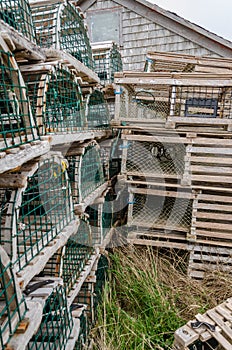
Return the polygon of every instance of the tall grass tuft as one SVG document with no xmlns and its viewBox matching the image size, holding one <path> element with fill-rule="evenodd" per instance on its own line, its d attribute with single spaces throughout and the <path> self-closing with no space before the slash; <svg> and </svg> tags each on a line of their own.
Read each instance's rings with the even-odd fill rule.
<svg viewBox="0 0 232 350">
<path fill-rule="evenodd" d="M 117 249 L 109 256 L 110 264 L 109 279 L 105 286 L 102 304 L 98 311 L 98 322 L 93 332 L 94 344 L 95 349 L 104 350 L 125 350 L 172 349 L 174 331 L 195 316 L 198 312 L 202 313 L 221 302 L 232 295 L 232 276 L 218 273 L 208 275 L 204 281 L 199 282 L 186 276 L 187 256 L 172 252 L 169 256 L 151 248 L 129 248 Z"/>
</svg>

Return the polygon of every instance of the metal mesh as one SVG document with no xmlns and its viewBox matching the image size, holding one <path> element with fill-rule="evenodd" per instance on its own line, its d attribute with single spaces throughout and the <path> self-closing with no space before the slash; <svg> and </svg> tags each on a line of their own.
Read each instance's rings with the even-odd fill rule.
<svg viewBox="0 0 232 350">
<path fill-rule="evenodd" d="M 13 56 L 9 53 L 0 51 L 0 128 L 0 150 L 2 151 L 8 148 L 16 147 L 39 138 L 36 135 L 36 131 L 30 110 L 28 101 L 26 88 L 22 84 L 18 69 L 13 68 L 12 64 Z"/>
<path fill-rule="evenodd" d="M 150 229 L 154 228 L 158 228 L 170 230 L 177 230 L 183 228 L 187 230 L 190 228 L 192 215 L 192 201 L 187 199 L 179 198 L 154 196 L 154 195 L 135 194 L 134 197 L 133 202 L 128 205 L 133 206 L 132 211 L 132 217 L 130 225 L 135 225 L 139 227 L 143 227 L 143 224 Z"/>
<path fill-rule="evenodd" d="M 131 119 L 146 121 L 146 120 L 161 119 L 165 119 L 169 115 L 170 109 L 170 101 L 169 86 L 152 86 L 152 88 L 148 90 L 142 90 L 138 89 L 133 92 L 125 89 L 121 90 L 120 101 L 120 119 L 126 120 Z"/>
<path fill-rule="evenodd" d="M 43 270 L 40 274 L 40 276 L 59 277 L 61 277 L 62 272 L 63 258 L 63 251 L 64 251 L 63 247 L 59 249 L 58 250 L 49 260 Z"/>
<path fill-rule="evenodd" d="M 91 145 L 85 148 L 85 153 L 80 156 L 71 156 L 67 157 L 69 162 L 70 166 L 68 170 L 72 188 L 73 199 L 75 203 L 77 203 L 85 198 L 105 182 L 104 174 L 99 151 L 98 147 L 95 145 Z"/>
<path fill-rule="evenodd" d="M 103 85 L 110 84 L 114 81 L 114 73 L 117 72 L 122 71 L 123 68 L 121 55 L 116 44 L 114 43 L 113 43 L 107 47 L 102 46 L 94 47 L 93 45 L 93 56 L 95 64 L 95 71 L 98 75 L 99 76 L 100 80 Z"/>
<path fill-rule="evenodd" d="M 128 151 L 127 157 L 126 168 L 128 174 L 138 175 L 145 174 L 155 175 L 156 174 L 162 175 L 169 174 L 183 174 L 184 170 L 184 159 L 186 152 L 184 144 L 170 144 L 159 142 L 144 142 L 132 141 L 127 143 Z"/>
<path fill-rule="evenodd" d="M 95 311 L 96 313 L 96 308 L 101 301 L 102 299 L 102 294 L 103 290 L 107 277 L 107 273 L 109 266 L 109 262 L 107 258 L 103 255 L 101 255 L 101 256 L 98 263 L 96 274 L 96 282 L 94 287 L 95 299 Z"/>
<path fill-rule="evenodd" d="M 30 342 L 27 347 L 27 350 L 33 350 L 38 349 L 42 350 L 53 349 L 55 350 L 60 349 L 65 349 L 65 348 L 73 327 L 73 320 L 68 306 L 64 288 L 61 286 L 57 286 L 51 294 L 46 301 L 43 311 L 43 317 L 38 331 L 32 338 Z"/>
<path fill-rule="evenodd" d="M 204 118 L 208 117 L 227 118 L 232 118 L 232 106 L 231 102 L 232 92 L 232 87 L 189 86 L 175 86 L 171 87 L 167 85 L 154 85 L 148 90 L 142 90 L 137 87 L 136 86 L 134 92 L 124 89 L 122 90 L 120 98 L 120 120 L 140 120 L 144 122 L 156 119 L 166 119 L 169 115 L 173 116 L 190 117 L 200 117 Z"/>
<path fill-rule="evenodd" d="M 64 163 L 58 164 L 52 158 L 45 160 L 39 164 L 39 168 L 33 175 L 28 178 L 27 188 L 23 191 L 20 189 L 16 191 L 2 190 L 1 191 L 1 242 L 6 248 L 8 253 L 11 257 L 16 255 L 17 268 L 20 270 L 25 266 L 49 244 L 62 230 L 74 217 L 70 195 L 70 190 Z M 13 241 L 16 240 L 17 252 L 13 252 Z"/>
<path fill-rule="evenodd" d="M 80 131 L 82 131 L 84 126 L 84 115 L 82 103 L 82 99 L 80 87 L 75 77 L 66 66 L 58 64 L 57 66 L 53 67 L 46 73 L 39 71 L 34 73 L 26 72 L 23 75 L 27 85 L 34 114 L 36 117 L 38 125 L 42 134 L 56 133 L 54 134 L 62 133 L 70 133 Z"/>
<path fill-rule="evenodd" d="M 1 304 L 0 313 L 0 345 L 1 349 L 4 349 L 6 344 L 9 340 L 10 336 L 14 334 L 17 328 L 19 322 L 23 319 L 26 312 L 26 307 L 23 296 L 21 299 L 18 297 L 15 285 L 15 281 L 12 270 L 12 266 L 10 262 L 4 266 L 0 255 L 0 306 Z"/>
<path fill-rule="evenodd" d="M 15 29 L 25 36 L 31 41 L 35 42 L 35 30 L 34 25 L 32 19 L 31 11 L 28 0 L 1 0 L 0 5 L 0 19 L 1 19 Z"/>
<path fill-rule="evenodd" d="M 77 233 L 70 238 L 65 246 L 65 250 L 63 258 L 63 266 L 62 275 L 67 293 L 68 293 L 76 282 L 80 274 L 83 270 L 87 262 L 91 256 L 93 254 L 94 250 L 92 246 L 92 236 L 90 228 L 88 223 L 84 220 L 80 220 L 80 224 Z"/>
<path fill-rule="evenodd" d="M 37 39 L 39 45 L 46 48 L 52 47 L 64 50 L 71 54 L 85 65 L 94 71 L 94 63 L 86 25 L 85 25 L 82 13 L 78 9 L 68 2 L 61 1 L 51 2 L 47 1 L 39 4 L 32 5 L 32 13 L 34 22 L 36 27 Z"/>
<path fill-rule="evenodd" d="M 86 111 L 88 124 L 88 128 L 91 129 L 100 129 L 109 127 L 109 113 L 108 106 L 104 98 L 104 96 L 102 92 L 98 90 L 94 90 L 93 93 L 88 96 L 87 101 Z"/>
</svg>

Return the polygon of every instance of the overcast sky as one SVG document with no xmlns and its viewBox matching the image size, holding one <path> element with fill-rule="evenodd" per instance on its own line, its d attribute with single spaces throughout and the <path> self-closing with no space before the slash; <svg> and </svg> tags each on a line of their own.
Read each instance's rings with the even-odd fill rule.
<svg viewBox="0 0 232 350">
<path fill-rule="evenodd" d="M 177 14 L 182 17 L 201 26 L 210 31 L 231 41 L 232 41 L 232 0 L 148 0 L 148 1 Z"/>
</svg>

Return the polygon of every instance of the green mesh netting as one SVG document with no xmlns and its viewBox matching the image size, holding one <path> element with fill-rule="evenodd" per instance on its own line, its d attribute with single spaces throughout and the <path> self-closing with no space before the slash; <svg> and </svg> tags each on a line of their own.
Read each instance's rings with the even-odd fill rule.
<svg viewBox="0 0 232 350">
<path fill-rule="evenodd" d="M 33 141 L 39 137 L 36 134 L 36 128 L 30 110 L 26 87 L 20 78 L 20 74 L 18 69 L 13 68 L 12 63 L 14 60 L 13 56 L 8 52 L 0 51 L 0 150 L 2 151 L 10 148 L 17 147 L 28 142 Z"/>
<path fill-rule="evenodd" d="M 93 45 L 93 56 L 95 64 L 95 70 L 99 77 L 103 85 L 110 84 L 114 81 L 114 72 L 118 72 L 123 70 L 123 67 L 121 55 L 116 44 L 114 43 L 113 43 L 107 47 L 103 45 L 98 47 Z"/>
<path fill-rule="evenodd" d="M 94 71 L 94 63 L 92 55 L 92 51 L 89 40 L 87 29 L 85 25 L 82 13 L 77 8 L 67 1 L 45 1 L 41 4 L 32 5 L 32 14 L 36 29 L 38 44 L 46 48 L 52 47 L 64 50 L 71 54 L 85 65 Z"/>
<path fill-rule="evenodd" d="M 1 256 L 0 257 L 0 301 L 1 305 L 0 312 L 0 345 L 1 349 L 4 349 L 11 336 L 14 334 L 20 321 L 23 319 L 26 312 L 26 307 L 25 302 L 23 297 L 19 298 L 16 290 L 15 283 L 15 279 L 12 270 L 12 265 L 10 261 L 6 264 L 3 264 Z"/>
<path fill-rule="evenodd" d="M 83 110 L 81 90 L 76 78 L 66 66 L 58 64 L 56 67 L 50 67 L 50 70 L 46 72 L 36 71 L 32 73 L 28 72 L 24 72 L 23 75 L 27 85 L 34 114 L 37 120 L 37 124 L 41 133 L 46 134 L 53 133 L 57 134 L 62 133 L 70 133 L 82 131 L 85 123 L 84 120 L 84 114 Z"/>
<path fill-rule="evenodd" d="M 62 286 L 57 286 L 48 298 L 45 303 L 43 311 L 43 317 L 39 328 L 35 335 L 31 339 L 26 349 L 29 350 L 39 349 L 48 350 L 66 349 L 66 345 L 72 331 L 73 325 L 73 321 L 67 302 L 65 291 Z"/>
<path fill-rule="evenodd" d="M 92 235 L 91 230 L 88 223 L 84 220 L 80 220 L 80 224 L 78 230 L 76 234 L 70 237 L 65 247 L 65 250 L 63 258 L 63 262 L 62 275 L 67 293 L 68 293 L 77 281 L 78 278 L 85 267 L 87 262 L 90 258 L 94 251 L 94 249 L 92 246 Z"/>
<path fill-rule="evenodd" d="M 103 94 L 100 90 L 95 90 L 87 97 L 86 106 L 86 115 L 88 123 L 88 128 L 91 129 L 100 129 L 109 127 L 109 110 Z"/>
<path fill-rule="evenodd" d="M 34 25 L 32 19 L 31 11 L 28 0 L 1 0 L 0 5 L 0 19 L 2 20 L 18 31 L 25 36 L 31 41 L 35 42 L 35 30 Z"/>
<path fill-rule="evenodd" d="M 84 154 L 80 156 L 68 156 L 67 158 L 69 162 L 69 167 L 68 171 L 70 179 L 72 190 L 73 199 L 76 204 L 81 200 L 81 201 L 89 195 L 101 185 L 105 182 L 105 179 L 99 151 L 99 148 L 95 144 L 89 146 L 85 148 Z"/>
<path fill-rule="evenodd" d="M 1 230 L 1 242 L 7 249 L 8 254 L 16 259 L 17 269 L 21 269 L 25 266 L 49 244 L 62 230 L 66 226 L 74 219 L 72 204 L 70 197 L 70 188 L 66 172 L 63 164 L 56 163 L 52 158 L 41 162 L 37 171 L 28 178 L 27 188 L 23 189 L 19 189 L 15 191 L 1 189 L 1 212 L 0 216 Z M 17 251 L 12 251 L 16 247 Z M 15 244 L 12 243 L 16 240 Z"/>
</svg>

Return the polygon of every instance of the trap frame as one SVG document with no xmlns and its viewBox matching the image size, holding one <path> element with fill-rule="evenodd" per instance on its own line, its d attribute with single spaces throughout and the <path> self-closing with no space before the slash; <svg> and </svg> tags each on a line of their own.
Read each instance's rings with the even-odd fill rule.
<svg viewBox="0 0 232 350">
<path fill-rule="evenodd" d="M 11 337 L 16 331 L 20 321 L 24 318 L 27 310 L 24 298 L 16 282 L 15 277 L 13 271 L 13 267 L 4 249 L 0 245 L 0 306 L 1 304 L 0 313 L 0 345 L 3 350 Z"/>
<path fill-rule="evenodd" d="M 76 77 L 64 64 L 59 63 L 55 65 L 47 64 L 45 72 L 40 65 L 34 66 L 33 71 L 29 71 L 24 67 L 23 72 L 23 76 L 27 85 L 34 115 L 36 116 L 37 124 L 41 134 L 45 135 L 48 134 L 75 133 L 82 131 L 85 125 L 83 107 L 81 90 Z"/>
<path fill-rule="evenodd" d="M 105 179 L 101 160 L 100 153 L 100 148 L 96 141 L 91 141 L 79 150 L 76 151 L 77 155 L 67 156 L 69 167 L 68 171 L 70 179 L 72 191 L 72 196 L 75 204 L 83 202 L 84 199 L 93 192 L 101 185 L 105 182 Z"/>
<path fill-rule="evenodd" d="M 32 12 L 32 16 L 36 27 L 37 41 L 40 46 L 48 48 L 54 48 L 66 51 L 71 54 L 89 68 L 94 70 L 94 63 L 86 24 L 85 24 L 83 15 L 80 8 L 76 7 L 66 0 L 51 1 L 47 0 L 41 4 L 39 1 L 31 4 Z"/>
<path fill-rule="evenodd" d="M 123 69 L 122 59 L 117 44 L 113 42 L 104 42 L 100 43 L 93 43 L 91 44 L 93 52 L 93 57 L 95 64 L 95 71 L 98 75 L 102 84 L 103 85 L 112 84 L 114 80 L 114 73 L 122 71 Z"/>
<path fill-rule="evenodd" d="M 10 257 L 17 271 L 21 270 L 25 267 L 42 251 L 43 251 L 56 236 L 75 219 L 74 217 L 70 186 L 66 169 L 67 164 L 63 159 L 55 155 L 48 154 L 41 159 L 40 162 L 36 162 L 29 166 L 25 165 L 25 170 L 31 167 L 31 170 L 25 173 L 21 167 L 21 174 L 11 174 L 11 177 L 16 178 L 20 177 L 21 183 L 14 184 L 11 188 L 1 188 L 1 209 L 0 220 L 1 224 L 0 233 L 0 241 Z"/>
<path fill-rule="evenodd" d="M 65 349 L 70 336 L 74 325 L 72 316 L 67 302 L 65 290 L 62 285 L 57 286 L 46 300 L 43 310 L 43 317 L 39 328 L 35 335 L 31 339 L 27 347 L 27 350 L 44 349 L 44 350 L 49 349 Z"/>
<path fill-rule="evenodd" d="M 9 52 L 5 43 L 0 36 L 0 111 L 1 115 L 0 122 L 0 150 L 4 151 L 11 148 L 19 147 L 25 144 L 39 139 L 36 127 L 31 111 L 26 87 L 16 62 L 13 55 Z"/>
<path fill-rule="evenodd" d="M 36 40 L 35 29 L 34 24 L 32 18 L 31 9 L 28 0 L 1 0 L 0 5 L 0 19 L 2 20 L 22 34 L 23 36 L 27 37 L 30 41 L 35 42 Z"/>
<path fill-rule="evenodd" d="M 88 124 L 88 128 L 91 129 L 104 129 L 109 127 L 110 119 L 109 111 L 107 103 L 104 98 L 103 94 L 100 90 L 96 89 L 86 97 L 86 117 Z"/>
<path fill-rule="evenodd" d="M 115 120 L 131 124 L 135 123 L 148 124 L 165 124 L 167 119 L 167 127 L 172 127 L 171 123 L 178 122 L 180 126 L 192 124 L 203 125 L 207 120 L 207 125 L 212 125 L 216 128 L 229 124 L 232 114 L 232 106 L 231 102 L 232 90 L 232 82 L 231 75 L 226 75 L 191 73 L 167 73 L 159 72 L 149 73 L 145 72 L 141 73 L 137 72 L 124 72 L 115 74 L 116 92 L 116 113 Z"/>
</svg>

